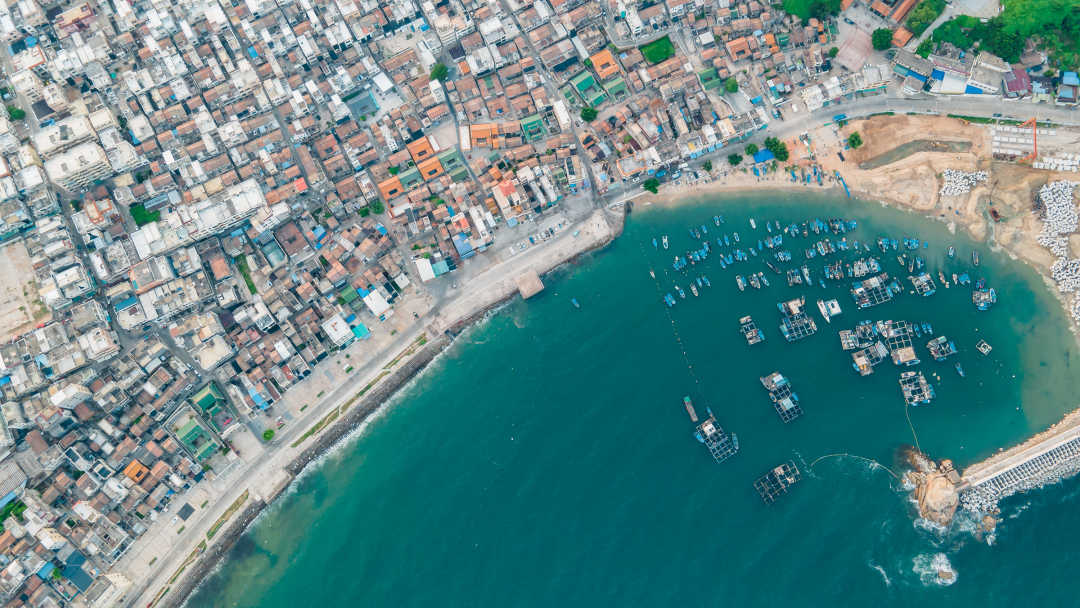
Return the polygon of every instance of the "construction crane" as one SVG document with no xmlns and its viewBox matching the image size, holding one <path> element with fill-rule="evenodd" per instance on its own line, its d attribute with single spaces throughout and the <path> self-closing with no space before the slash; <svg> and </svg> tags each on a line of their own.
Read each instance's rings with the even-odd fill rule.
<svg viewBox="0 0 1080 608">
<path fill-rule="evenodd" d="M 1038 157 L 1037 138 L 1037 118 L 1031 118 L 1020 125 L 1020 128 L 1023 129 L 1029 126 L 1032 127 L 1033 141 L 1034 146 L 1032 154 L 1031 154 L 1020 161 L 1022 163 L 1026 163 L 1034 161 Z"/>
</svg>

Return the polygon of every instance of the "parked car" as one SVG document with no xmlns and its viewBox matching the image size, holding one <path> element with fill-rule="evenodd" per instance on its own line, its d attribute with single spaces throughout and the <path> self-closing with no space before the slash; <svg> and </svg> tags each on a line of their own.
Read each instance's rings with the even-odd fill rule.
<svg viewBox="0 0 1080 608">
<path fill-rule="evenodd" d="M 855 22 L 850 19 L 846 17 L 844 18 L 844 22 L 850 25 L 855 25 Z"/>
</svg>

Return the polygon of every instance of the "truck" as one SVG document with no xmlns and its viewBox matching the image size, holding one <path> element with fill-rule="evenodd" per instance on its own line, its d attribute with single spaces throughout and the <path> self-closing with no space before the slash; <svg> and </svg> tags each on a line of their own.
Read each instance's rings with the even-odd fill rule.
<svg viewBox="0 0 1080 608">
<path fill-rule="evenodd" d="M 834 122 L 838 122 L 846 119 L 846 114 L 838 114 L 833 117 Z"/>
</svg>

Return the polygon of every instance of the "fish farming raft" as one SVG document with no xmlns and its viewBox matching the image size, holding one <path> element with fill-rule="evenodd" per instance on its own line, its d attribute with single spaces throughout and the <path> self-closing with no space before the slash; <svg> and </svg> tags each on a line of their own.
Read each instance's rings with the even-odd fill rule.
<svg viewBox="0 0 1080 608">
<path fill-rule="evenodd" d="M 753 484 L 767 505 L 775 502 L 777 498 L 787 493 L 789 487 L 803 478 L 792 460 L 775 468 Z"/>
<path fill-rule="evenodd" d="M 770 375 L 759 379 L 768 391 L 777 412 L 785 423 L 789 422 L 800 416 L 802 412 L 797 395 L 792 392 L 789 381 L 777 371 Z"/>
<path fill-rule="evenodd" d="M 710 410 L 708 419 L 696 427 L 695 436 L 698 440 L 705 444 L 716 461 L 720 463 L 735 454 L 738 450 L 737 441 L 734 443 L 719 425 Z"/>
<path fill-rule="evenodd" d="M 747 316 L 740 319 L 741 331 L 747 339 L 749 344 L 753 345 L 763 341 L 765 338 L 763 331 L 756 327 L 750 316 Z"/>
<path fill-rule="evenodd" d="M 780 328 L 785 338 L 789 341 L 797 340 L 814 334 L 817 329 L 815 322 L 804 311 L 805 297 L 801 297 L 790 301 L 776 304 L 784 315 Z"/>
<path fill-rule="evenodd" d="M 921 372 L 904 372 L 901 376 L 900 383 L 907 405 L 915 406 L 921 404 L 928 404 L 936 396 L 932 387 L 926 380 Z"/>
</svg>

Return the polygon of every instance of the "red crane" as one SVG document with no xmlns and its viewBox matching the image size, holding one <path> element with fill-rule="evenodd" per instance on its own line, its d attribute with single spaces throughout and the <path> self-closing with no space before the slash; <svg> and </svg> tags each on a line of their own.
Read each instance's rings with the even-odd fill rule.
<svg viewBox="0 0 1080 608">
<path fill-rule="evenodd" d="M 1026 163 L 1033 161 L 1038 157 L 1037 140 L 1037 118 L 1032 118 L 1020 125 L 1021 129 L 1031 126 L 1033 136 L 1034 150 L 1031 154 L 1019 162 Z"/>
</svg>

